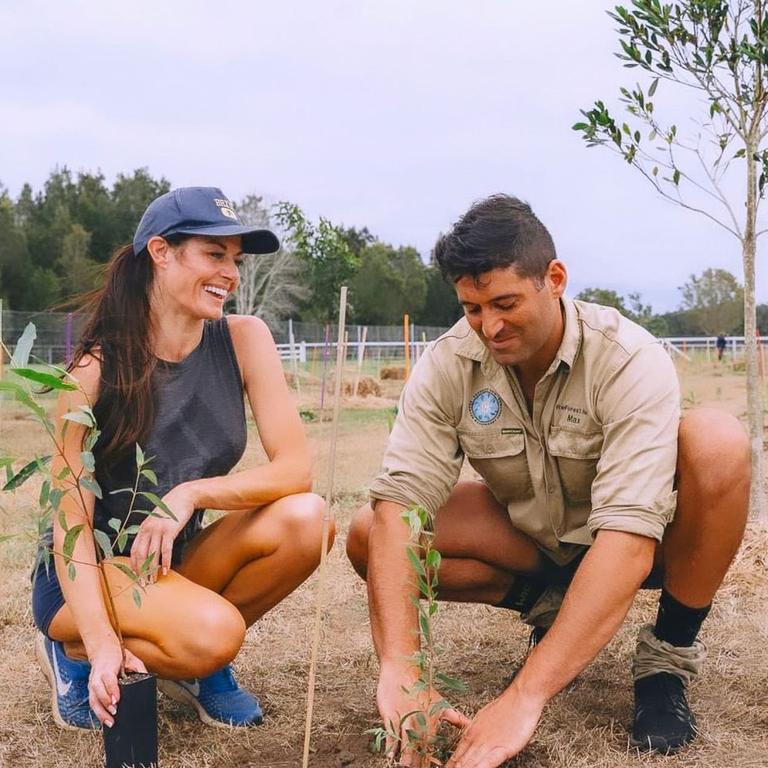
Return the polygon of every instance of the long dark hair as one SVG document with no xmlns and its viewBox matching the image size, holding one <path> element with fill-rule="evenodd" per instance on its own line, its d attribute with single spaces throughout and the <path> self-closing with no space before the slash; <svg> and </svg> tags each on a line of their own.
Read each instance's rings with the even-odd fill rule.
<svg viewBox="0 0 768 768">
<path fill-rule="evenodd" d="M 87 321 L 73 354 L 69 370 L 76 369 L 85 355 L 93 355 L 101 364 L 99 391 L 93 410 L 101 435 L 100 446 L 100 459 L 105 469 L 112 465 L 133 445 L 146 437 L 154 420 L 154 403 L 150 380 L 156 362 L 150 346 L 151 318 L 149 308 L 149 295 L 154 275 L 148 253 L 135 254 L 131 244 L 117 249 L 106 268 L 104 285 L 81 297 L 78 303 Z"/>
<path fill-rule="evenodd" d="M 73 354 L 69 370 L 75 370 L 84 356 L 93 355 L 101 364 L 99 392 L 93 410 L 101 436 L 99 444 L 99 459 L 101 467 L 108 471 L 138 443 L 143 445 L 155 420 L 155 404 L 152 387 L 152 375 L 157 363 L 151 343 L 152 321 L 150 311 L 150 295 L 154 278 L 154 270 L 147 250 L 135 255 L 132 245 L 124 245 L 116 251 L 106 267 L 103 285 L 79 298 L 79 310 L 86 316 L 86 323 Z M 167 241 L 174 246 L 180 245 L 189 236 L 168 236 Z"/>
</svg>

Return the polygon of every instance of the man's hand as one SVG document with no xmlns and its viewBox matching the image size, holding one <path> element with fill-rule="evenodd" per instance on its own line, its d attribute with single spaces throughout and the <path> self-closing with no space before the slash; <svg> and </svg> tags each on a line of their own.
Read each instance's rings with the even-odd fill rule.
<svg viewBox="0 0 768 768">
<path fill-rule="evenodd" d="M 532 737 L 541 716 L 545 699 L 534 700 L 522 693 L 514 683 L 498 698 L 491 702 L 479 711 L 463 735 L 453 755 L 446 765 L 446 768 L 496 768 L 523 750 Z"/>
<path fill-rule="evenodd" d="M 377 705 L 387 731 L 393 731 L 399 735 L 397 741 L 388 735 L 386 745 L 386 754 L 389 759 L 394 759 L 399 755 L 399 765 L 417 768 L 420 764 L 415 748 L 419 745 L 407 734 L 408 730 L 419 734 L 419 743 L 426 745 L 433 739 L 441 720 L 459 728 L 467 728 L 471 721 L 465 715 L 450 707 L 443 709 L 429 717 L 429 710 L 443 698 L 434 690 L 417 692 L 412 689 L 418 678 L 418 670 L 403 666 L 392 668 L 383 666 L 377 691 Z M 418 724 L 414 712 L 423 712 L 427 722 L 426 731 Z"/>
<path fill-rule="evenodd" d="M 132 545 L 130 555 L 131 565 L 135 573 L 141 577 L 145 575 L 150 583 L 156 581 L 158 569 L 162 568 L 163 575 L 171 568 L 173 544 L 178 534 L 191 517 L 195 508 L 193 493 L 183 484 L 177 486 L 164 496 L 162 501 L 173 513 L 177 520 L 170 518 L 164 511 L 156 509 L 154 515 L 148 516 L 141 525 Z M 153 566 L 147 574 L 142 574 L 142 566 L 150 555 L 154 555 Z"/>
</svg>

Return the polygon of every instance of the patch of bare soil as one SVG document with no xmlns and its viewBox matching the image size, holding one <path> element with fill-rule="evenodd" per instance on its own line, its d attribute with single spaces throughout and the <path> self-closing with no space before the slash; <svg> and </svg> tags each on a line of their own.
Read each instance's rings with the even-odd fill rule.
<svg viewBox="0 0 768 768">
<path fill-rule="evenodd" d="M 654 619 L 656 592 L 641 593 L 618 635 L 580 677 L 549 704 L 531 746 L 511 764 L 517 768 L 615 768 L 657 766 L 668 768 L 766 768 L 768 721 L 768 533 L 752 529 L 748 536 L 704 626 L 703 637 L 709 648 L 709 661 L 691 691 L 691 703 L 700 721 L 701 737 L 689 748 L 670 758 L 640 756 L 628 747 L 627 725 L 631 717 L 630 659 L 639 626 Z M 334 507 L 338 522 L 337 544 L 328 559 L 329 597 L 324 612 L 310 765 L 320 768 L 371 768 L 384 765 L 382 758 L 370 754 L 365 730 L 376 723 L 375 698 L 377 663 L 371 646 L 365 586 L 354 574 L 342 551 L 352 512 L 366 500 L 366 486 L 378 470 L 388 430 L 385 419 L 355 419 L 343 423 L 340 431 Z M 161 765 L 165 768 L 274 768 L 301 765 L 307 677 L 317 575 L 251 628 L 234 668 L 240 682 L 261 697 L 267 715 L 263 727 L 226 730 L 204 727 L 184 705 L 160 697 Z M 28 572 L 33 550 L 32 542 L 22 537 L 0 545 L 0 745 L 0 766 L 11 768 L 80 768 L 101 765 L 100 736 L 59 730 L 51 718 L 49 689 L 34 659 Z M 476 605 L 443 605 L 438 620 L 437 635 L 445 651 L 439 665 L 467 683 L 467 692 L 454 698 L 455 705 L 470 714 L 499 693 L 526 655 L 527 629 L 513 612 Z M 692 366 L 681 373 L 683 398 L 692 393 L 686 406 L 713 405 L 743 415 L 743 375 Z M 30 421 L 14 419 L 15 411 L 3 404 L 0 453 L 28 456 L 46 446 Z M 27 528 L 36 491 L 32 486 L 15 498 L 1 498 L 0 536 Z M 306 425 L 315 462 L 316 489 L 322 493 L 327 481 L 328 423 L 314 422 Z M 318 409 L 319 386 L 303 381 L 299 404 Z M 265 459 L 252 427 L 245 463 Z M 399 391 L 383 403 L 390 409 Z"/>
</svg>

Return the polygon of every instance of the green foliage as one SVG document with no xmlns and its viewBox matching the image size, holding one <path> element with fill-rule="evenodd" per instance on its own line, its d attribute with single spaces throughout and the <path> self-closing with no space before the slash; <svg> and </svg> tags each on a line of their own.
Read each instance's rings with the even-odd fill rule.
<svg viewBox="0 0 768 768">
<path fill-rule="evenodd" d="M 408 247 L 395 248 L 385 243 L 375 242 L 364 247 L 361 253 L 359 269 L 350 282 L 350 294 L 355 322 L 376 325 L 394 325 L 402 322 L 403 315 L 407 313 L 412 316 L 419 314 L 423 307 L 427 289 L 426 269 L 415 249 Z"/>
<path fill-rule="evenodd" d="M 25 185 L 16 202 L 0 187 L 0 296 L 5 300 L 5 309 L 28 310 L 44 310 L 61 299 L 85 292 L 94 286 L 97 275 L 97 264 L 106 262 L 116 248 L 130 240 L 141 215 L 150 201 L 170 188 L 168 180 L 152 178 L 146 169 L 138 169 L 131 175 L 119 175 L 110 189 L 101 173 L 79 173 L 76 177 L 66 167 L 52 171 L 41 192 L 35 193 L 29 185 Z"/>
<path fill-rule="evenodd" d="M 700 276 L 690 275 L 689 280 L 681 288 L 683 308 L 689 311 L 696 323 L 705 335 L 730 335 L 738 333 L 743 319 L 743 308 L 744 292 L 736 277 L 726 270 L 709 268 L 703 271 Z"/>
<path fill-rule="evenodd" d="M 574 297 L 578 300 L 581 300 L 615 308 L 624 315 L 628 316 L 628 310 L 624 303 L 624 299 L 613 290 L 600 288 L 585 288 Z"/>
<path fill-rule="evenodd" d="M 441 562 L 441 554 L 434 548 L 433 518 L 424 507 L 416 505 L 402 512 L 402 519 L 409 526 L 410 540 L 407 555 L 418 584 L 419 598 L 415 602 L 417 612 L 420 649 L 411 660 L 420 673 L 408 693 L 422 706 L 402 715 L 400 724 L 388 723 L 383 727 L 369 729 L 375 751 L 383 751 L 388 738 L 402 750 L 412 750 L 416 758 L 415 768 L 428 768 L 434 765 L 440 765 L 449 757 L 454 741 L 441 732 L 428 733 L 428 720 L 437 716 L 443 710 L 451 707 L 441 693 L 441 689 L 456 692 L 466 690 L 462 682 L 437 670 L 436 665 L 440 650 L 435 644 L 433 630 L 438 611 L 437 593 L 438 585 L 438 572 Z M 405 742 L 400 738 L 404 723 L 409 720 L 416 726 L 405 729 Z"/>
<path fill-rule="evenodd" d="M 303 313 L 309 318 L 324 322 L 332 321 L 338 313 L 338 298 L 340 287 L 348 283 L 358 267 L 358 258 L 350 248 L 341 230 L 322 216 L 316 225 L 307 219 L 301 209 L 295 204 L 283 202 L 276 206 L 275 220 L 286 233 L 285 240 L 307 269 L 307 282 L 311 287 L 313 295 L 303 304 Z"/>
<path fill-rule="evenodd" d="M 656 0 L 633 0 L 631 9 L 618 5 L 609 16 L 617 25 L 621 50 L 617 55 L 627 68 L 640 68 L 650 80 L 619 89 L 628 121 L 616 118 L 604 101 L 596 101 L 591 109 L 581 111 L 584 119 L 573 126 L 590 146 L 606 145 L 621 155 L 626 162 L 639 170 L 660 194 L 711 219 L 739 238 L 754 236 L 739 221 L 738 211 L 731 205 L 722 182 L 733 160 L 756 164 L 757 185 L 748 189 L 747 196 L 763 193 L 768 171 L 768 149 L 762 147 L 768 98 L 763 69 L 768 60 L 768 17 L 762 3 L 754 0 L 688 0 L 667 4 Z M 657 90 L 662 83 L 685 87 L 703 97 L 704 112 L 696 121 L 696 134 L 682 139 L 677 124 L 661 122 L 656 110 Z"/>
</svg>

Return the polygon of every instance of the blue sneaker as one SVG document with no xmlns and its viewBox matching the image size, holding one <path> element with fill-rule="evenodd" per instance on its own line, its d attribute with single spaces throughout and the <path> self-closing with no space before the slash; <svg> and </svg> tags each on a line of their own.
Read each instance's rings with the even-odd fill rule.
<svg viewBox="0 0 768 768">
<path fill-rule="evenodd" d="M 63 728 L 74 730 L 86 729 L 91 730 L 100 729 L 101 725 L 89 704 L 88 683 L 91 666 L 87 661 L 76 661 L 67 657 L 60 642 L 53 641 L 38 632 L 35 643 L 36 657 L 51 687 L 52 693 L 52 711 L 55 722 Z"/>
<path fill-rule="evenodd" d="M 260 725 L 263 720 L 263 712 L 259 702 L 253 695 L 239 687 L 235 679 L 230 664 L 204 678 L 177 680 L 158 679 L 158 687 L 163 693 L 173 699 L 190 705 L 196 709 L 201 720 L 209 725 L 219 727 Z"/>
</svg>

